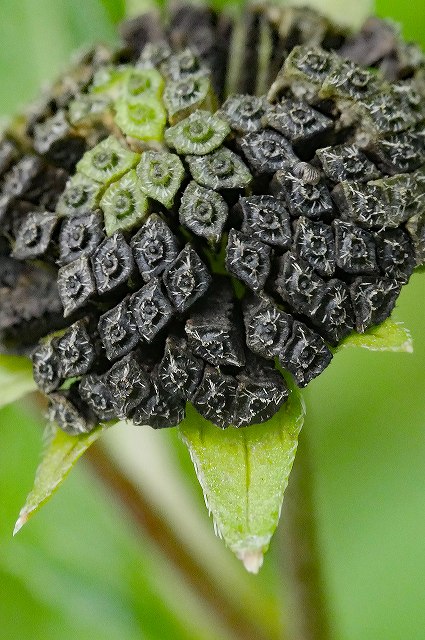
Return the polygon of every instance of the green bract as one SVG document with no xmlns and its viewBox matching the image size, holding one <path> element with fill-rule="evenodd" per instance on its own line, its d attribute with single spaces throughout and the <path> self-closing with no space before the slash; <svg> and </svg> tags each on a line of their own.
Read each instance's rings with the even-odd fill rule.
<svg viewBox="0 0 425 640">
<path fill-rule="evenodd" d="M 153 96 L 144 96 L 143 100 L 132 103 L 120 99 L 116 104 L 116 113 L 115 120 L 120 129 L 127 135 L 140 140 L 147 141 L 161 141 L 163 137 L 163 133 L 166 122 L 166 114 L 163 106 L 160 100 Z"/>
<path fill-rule="evenodd" d="M 136 165 L 140 156 L 122 147 L 122 146 L 115 137 L 110 136 L 97 145 L 91 150 L 85 153 L 83 157 L 77 165 L 77 170 L 88 177 L 102 184 L 108 184 L 116 180 Z"/>
<path fill-rule="evenodd" d="M 105 229 L 108 236 L 112 235 L 119 230 L 129 230 L 135 226 L 141 224 L 147 215 L 148 209 L 148 203 L 146 195 L 142 191 L 140 183 L 135 170 L 131 170 L 118 181 L 109 186 L 101 200 L 100 205 L 104 213 L 104 219 Z"/>
<path fill-rule="evenodd" d="M 188 117 L 166 131 L 165 135 L 165 139 L 168 145 L 175 148 L 178 153 L 185 154 L 203 155 L 209 153 L 219 147 L 230 132 L 230 127 L 225 121 L 206 111 L 201 110 L 197 110 Z"/>
<path fill-rule="evenodd" d="M 137 173 L 141 181 L 141 188 L 147 196 L 159 202 L 169 209 L 173 204 L 175 195 L 180 187 L 184 177 L 185 173 L 183 165 L 178 156 L 165 152 L 159 152 L 149 151 L 142 154 L 140 162 L 137 167 Z"/>
</svg>

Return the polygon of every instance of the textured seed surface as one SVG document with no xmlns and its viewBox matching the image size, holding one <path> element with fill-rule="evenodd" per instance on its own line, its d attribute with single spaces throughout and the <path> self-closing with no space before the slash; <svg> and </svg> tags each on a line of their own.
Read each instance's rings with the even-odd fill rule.
<svg viewBox="0 0 425 640">
<path fill-rule="evenodd" d="M 238 19 L 204 7 L 171 7 L 166 27 L 158 17 L 132 20 L 122 28 L 126 47 L 115 52 L 100 47 L 84 58 L 19 119 L 19 130 L 12 124 L 0 138 L 0 341 L 10 352 L 31 353 L 36 384 L 50 397 L 50 416 L 69 434 L 90 432 L 96 422 L 126 419 L 155 428 L 173 427 L 183 419 L 188 400 L 207 419 L 222 428 L 267 422 L 289 397 L 281 369 L 303 388 L 329 365 L 334 347 L 353 331 L 362 332 L 386 320 L 415 267 L 425 262 L 425 117 L 422 56 L 418 49 L 405 43 L 391 24 L 375 19 L 350 36 L 307 9 L 246 7 L 245 37 L 236 56 L 232 45 L 239 28 Z"/>
</svg>

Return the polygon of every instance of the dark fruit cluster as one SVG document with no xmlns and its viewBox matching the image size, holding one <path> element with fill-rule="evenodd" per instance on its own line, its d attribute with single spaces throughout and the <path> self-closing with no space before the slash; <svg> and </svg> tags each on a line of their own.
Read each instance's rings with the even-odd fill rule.
<svg viewBox="0 0 425 640">
<path fill-rule="evenodd" d="M 304 387 L 330 364 L 333 348 L 353 331 L 363 332 L 390 316 L 402 287 L 425 257 L 425 64 L 421 52 L 402 42 L 385 22 L 370 20 L 357 35 L 348 37 L 325 19 L 302 9 L 248 9 L 242 25 L 204 8 L 184 6 L 172 11 L 166 29 L 153 14 L 130 21 L 122 27 L 126 46 L 114 54 L 99 47 L 88 54 L 22 119 L 12 126 L 0 143 L 0 328 L 4 350 L 32 353 L 35 382 L 50 398 L 50 417 L 70 435 L 89 431 L 99 422 L 124 419 L 162 429 L 182 422 L 188 400 L 207 419 L 221 427 L 255 424 L 269 420 L 289 397 L 289 390 L 282 370 L 290 373 L 298 386 Z"/>
</svg>

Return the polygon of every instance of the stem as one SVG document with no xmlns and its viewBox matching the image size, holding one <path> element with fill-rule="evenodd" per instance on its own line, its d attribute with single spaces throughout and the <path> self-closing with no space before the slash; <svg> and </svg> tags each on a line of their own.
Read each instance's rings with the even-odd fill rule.
<svg viewBox="0 0 425 640">
<path fill-rule="evenodd" d="M 218 586 L 212 582 L 210 577 L 204 569 L 183 546 L 167 523 L 165 519 L 152 509 L 149 503 L 100 446 L 96 444 L 86 452 L 86 458 L 92 469 L 123 507 L 127 509 L 136 524 L 141 535 L 147 536 L 161 551 L 195 592 L 207 602 L 208 606 L 230 629 L 235 639 L 246 640 L 269 640 L 270 636 L 259 626 L 254 626 L 247 621 L 242 602 L 240 610 L 236 608 L 226 599 Z"/>
<path fill-rule="evenodd" d="M 314 479 L 311 466 L 309 444 L 306 438 L 301 437 L 286 496 L 285 521 L 283 536 L 284 561 L 288 586 L 288 629 L 290 640 L 331 640 L 331 631 L 328 607 L 326 601 L 321 559 L 314 507 L 313 490 Z"/>
</svg>

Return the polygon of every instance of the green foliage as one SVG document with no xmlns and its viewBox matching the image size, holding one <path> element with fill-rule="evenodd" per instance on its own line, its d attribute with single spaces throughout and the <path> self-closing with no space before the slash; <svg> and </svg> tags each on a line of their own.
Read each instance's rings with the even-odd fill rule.
<svg viewBox="0 0 425 640">
<path fill-rule="evenodd" d="M 379 326 L 373 327 L 364 333 L 360 334 L 354 332 L 341 342 L 336 351 L 351 347 L 361 347 L 373 351 L 388 351 L 413 353 L 412 337 L 409 330 L 400 323 L 389 318 Z"/>
<path fill-rule="evenodd" d="M 44 449 L 41 462 L 37 470 L 33 487 L 26 500 L 14 528 L 15 535 L 29 519 L 52 495 L 60 486 L 78 460 L 97 439 L 101 433 L 104 427 L 98 427 L 89 433 L 76 436 L 70 436 L 59 429 L 53 424 L 49 424 L 46 430 Z"/>
<path fill-rule="evenodd" d="M 288 401 L 272 419 L 265 423 L 239 429 L 230 427 L 222 431 L 201 417 L 192 407 L 188 407 L 187 418 L 179 427 L 180 434 L 188 447 L 198 478 L 203 490 L 206 504 L 212 515 L 217 533 L 244 564 L 248 571 L 257 573 L 263 562 L 263 558 L 278 523 L 284 494 L 296 452 L 298 435 L 304 421 L 304 405 L 299 392 L 294 389 Z"/>
<path fill-rule="evenodd" d="M 35 390 L 36 386 L 33 378 L 31 361 L 27 358 L 22 356 L 4 355 L 0 354 L 0 407 L 4 406 L 17 400 L 24 396 L 28 393 Z"/>
</svg>

